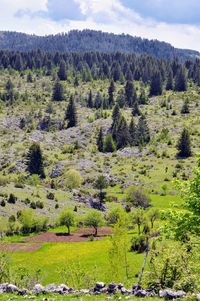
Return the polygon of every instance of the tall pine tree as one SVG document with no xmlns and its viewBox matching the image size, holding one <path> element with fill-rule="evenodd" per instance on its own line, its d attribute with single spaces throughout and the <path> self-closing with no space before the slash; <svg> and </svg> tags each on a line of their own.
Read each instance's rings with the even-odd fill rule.
<svg viewBox="0 0 200 301">
<path fill-rule="evenodd" d="M 182 92 L 180 91 L 186 91 L 187 89 L 187 82 L 186 73 L 185 69 L 183 65 L 180 65 L 177 72 L 175 80 L 175 84 L 174 89 L 176 91 Z"/>
<path fill-rule="evenodd" d="M 191 156 L 192 152 L 191 151 L 191 145 L 189 132 L 188 130 L 184 128 L 182 132 L 181 133 L 177 146 L 178 151 L 179 151 L 178 155 L 181 157 L 187 157 Z"/>
<path fill-rule="evenodd" d="M 88 98 L 88 106 L 89 108 L 93 108 L 94 107 L 93 98 L 92 91 L 90 90 Z"/>
<path fill-rule="evenodd" d="M 64 60 L 61 60 L 58 72 L 57 74 L 60 80 L 64 81 L 67 80 L 67 77 L 66 64 Z"/>
<path fill-rule="evenodd" d="M 118 129 L 117 127 L 116 137 L 115 141 L 116 141 L 117 148 L 121 148 L 125 147 L 129 144 L 131 139 L 130 140 L 130 135 L 128 126 L 125 118 L 122 116 L 119 122 Z"/>
<path fill-rule="evenodd" d="M 150 95 L 153 96 L 162 95 L 162 83 L 161 74 L 159 70 L 157 70 L 153 73 L 150 85 Z"/>
<path fill-rule="evenodd" d="M 103 152 L 104 138 L 103 132 L 103 128 L 101 127 L 99 131 L 98 137 L 97 140 L 97 146 L 99 151 L 102 152 Z"/>
<path fill-rule="evenodd" d="M 114 95 L 113 95 L 115 90 L 114 81 L 112 80 L 108 89 L 109 98 L 108 98 L 110 109 L 114 104 Z"/>
<path fill-rule="evenodd" d="M 52 100 L 55 101 L 60 101 L 64 100 L 65 96 L 64 98 L 64 94 L 63 85 L 58 81 L 56 81 L 54 85 L 53 90 Z"/>
<path fill-rule="evenodd" d="M 169 69 L 167 82 L 166 86 L 166 90 L 173 90 L 173 72 L 171 68 L 171 66 Z"/>
<path fill-rule="evenodd" d="M 137 100 L 137 96 L 135 88 L 132 81 L 127 81 L 125 88 L 126 102 L 129 107 L 132 107 L 135 101 Z"/>
<path fill-rule="evenodd" d="M 149 142 L 150 140 L 150 133 L 145 116 L 143 115 L 142 115 L 139 120 L 138 122 L 137 129 L 137 138 L 138 144 L 145 144 Z"/>
<path fill-rule="evenodd" d="M 27 164 L 28 170 L 30 173 L 31 174 L 38 174 L 41 178 L 45 178 L 44 168 L 43 163 L 44 160 L 42 154 L 41 148 L 39 143 L 34 142 L 30 147 L 27 156 Z"/>
<path fill-rule="evenodd" d="M 72 94 L 70 97 L 69 103 L 65 114 L 65 120 L 68 120 L 68 126 L 67 126 L 68 128 L 73 127 L 77 125 L 77 113 L 75 104 L 74 99 Z"/>
<path fill-rule="evenodd" d="M 132 118 L 129 126 L 130 142 L 131 145 L 133 146 L 137 145 L 137 137 L 136 128 L 133 118 Z"/>
</svg>

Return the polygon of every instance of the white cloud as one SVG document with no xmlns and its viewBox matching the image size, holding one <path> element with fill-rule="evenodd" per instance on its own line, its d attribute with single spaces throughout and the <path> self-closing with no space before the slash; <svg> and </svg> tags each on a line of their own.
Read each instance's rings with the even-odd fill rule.
<svg viewBox="0 0 200 301">
<path fill-rule="evenodd" d="M 61 32 L 66 32 L 72 29 L 94 29 L 109 32 L 130 34 L 134 36 L 139 36 L 151 39 L 156 39 L 169 42 L 176 47 L 200 50 L 200 27 L 192 25 L 169 24 L 162 22 L 157 22 L 150 18 L 143 18 L 138 14 L 132 10 L 123 6 L 119 0 L 74 0 L 80 7 L 82 14 L 86 16 L 86 20 L 71 20 L 63 19 L 59 21 L 56 21 L 51 18 L 44 18 L 40 15 L 36 15 L 38 11 L 47 11 L 48 6 L 47 3 L 50 0 L 0 0 L 0 5 L 1 9 L 0 14 L 0 30 L 14 30 L 29 33 L 33 33 L 41 35 L 50 34 L 55 34 Z M 13 16 L 20 10 L 28 10 L 32 12 L 35 17 L 28 15 L 23 15 L 19 18 Z"/>
</svg>

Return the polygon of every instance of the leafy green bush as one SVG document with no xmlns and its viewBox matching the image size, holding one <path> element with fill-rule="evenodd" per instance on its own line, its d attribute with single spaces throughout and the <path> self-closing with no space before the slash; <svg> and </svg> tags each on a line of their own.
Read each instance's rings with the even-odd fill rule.
<svg viewBox="0 0 200 301">
<path fill-rule="evenodd" d="M 131 240 L 131 246 L 130 250 L 138 253 L 143 253 L 147 249 L 147 245 L 148 241 L 146 236 L 134 236 Z"/>
</svg>

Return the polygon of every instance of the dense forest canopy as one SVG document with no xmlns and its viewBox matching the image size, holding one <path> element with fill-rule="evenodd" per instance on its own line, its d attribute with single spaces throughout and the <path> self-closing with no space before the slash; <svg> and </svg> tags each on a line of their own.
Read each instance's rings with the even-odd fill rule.
<svg viewBox="0 0 200 301">
<path fill-rule="evenodd" d="M 0 52 L 0 69 L 14 69 L 20 72 L 27 69 L 34 70 L 42 68 L 45 75 L 50 75 L 54 67 L 60 67 L 59 78 L 62 74 L 62 68 L 72 75 L 72 76 L 77 75 L 77 79 L 81 79 L 86 82 L 98 79 L 112 79 L 115 81 L 127 81 L 140 80 L 145 84 L 150 84 L 151 86 L 152 95 L 157 95 L 162 94 L 162 87 L 167 81 L 167 89 L 173 90 L 173 81 L 174 83 L 174 90 L 179 91 L 185 91 L 187 88 L 187 78 L 192 80 L 199 85 L 200 81 L 200 59 L 196 58 L 195 60 L 187 60 L 183 63 L 179 62 L 178 58 L 176 57 L 171 60 L 160 59 L 156 58 L 151 55 L 143 54 L 139 56 L 133 53 L 127 54 L 119 52 L 114 53 L 92 52 L 46 52 L 39 49 L 33 51 L 21 52 L 2 50 Z"/>
<path fill-rule="evenodd" d="M 125 34 L 118 35 L 111 33 L 105 33 L 100 31 L 88 30 L 79 31 L 77 30 L 73 30 L 69 32 L 54 35 L 42 36 L 30 35 L 22 33 L 5 31 L 0 31 L 0 49 L 19 51 L 25 51 L 36 50 L 39 48 L 45 51 L 59 51 L 63 52 L 86 51 L 115 52 L 119 51 L 123 53 L 130 53 L 134 52 L 138 55 L 145 53 L 152 55 L 158 58 L 163 58 L 168 59 L 177 56 L 181 62 L 190 57 L 195 57 L 199 55 L 199 52 L 191 50 L 175 48 L 168 43 L 155 40 L 144 39 Z"/>
</svg>

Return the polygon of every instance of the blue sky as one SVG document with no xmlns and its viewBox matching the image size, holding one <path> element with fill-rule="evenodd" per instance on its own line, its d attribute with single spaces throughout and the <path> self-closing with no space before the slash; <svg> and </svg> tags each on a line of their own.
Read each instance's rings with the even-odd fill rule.
<svg viewBox="0 0 200 301">
<path fill-rule="evenodd" d="M 168 42 L 177 47 L 195 49 L 200 51 L 200 19 L 199 15 L 200 9 L 200 0 L 119 0 L 0 0 L 0 30 L 13 30 L 40 35 L 53 34 L 61 32 L 66 32 L 72 29 L 83 29 L 87 28 L 117 33 L 125 33 L 146 38 L 159 40 Z"/>
</svg>

